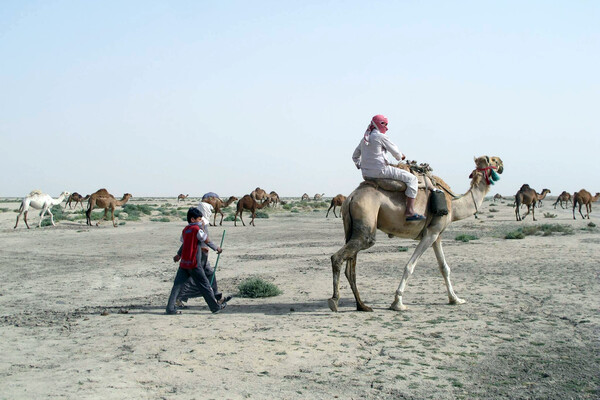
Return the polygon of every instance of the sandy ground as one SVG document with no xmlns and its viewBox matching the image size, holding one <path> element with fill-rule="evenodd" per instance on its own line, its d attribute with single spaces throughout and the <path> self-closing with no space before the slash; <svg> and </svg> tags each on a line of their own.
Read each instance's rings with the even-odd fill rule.
<svg viewBox="0 0 600 400">
<path fill-rule="evenodd" d="M 192 299 L 179 316 L 165 316 L 164 309 L 177 266 L 172 261 L 184 221 L 152 222 L 147 218 L 113 228 L 110 224 L 88 228 L 83 221 L 58 223 L 56 227 L 26 229 L 24 224 L 13 231 L 17 202 L 0 203 L 6 210 L 0 214 L 0 398 L 207 399 L 271 398 L 290 399 L 457 399 L 462 398 L 561 399 L 600 398 L 600 321 L 599 312 L 600 230 L 579 219 L 573 221 L 570 210 L 553 209 L 549 200 L 537 214 L 539 221 L 516 222 L 509 202 L 485 202 L 480 217 L 457 222 L 444 235 L 444 247 L 456 293 L 468 303 L 458 306 L 448 305 L 445 287 L 432 250 L 426 251 L 409 282 L 404 301 L 411 308 L 405 312 L 388 311 L 403 270 L 417 242 L 390 238 L 379 232 L 376 245 L 358 256 L 358 284 L 363 300 L 375 309 L 373 313 L 358 313 L 347 281 L 342 277 L 340 312 L 332 313 L 326 303 L 332 292 L 331 256 L 343 243 L 342 219 L 325 218 L 325 211 L 294 213 L 280 211 L 256 222 L 256 227 L 234 227 L 231 221 L 210 230 L 216 242 L 226 228 L 226 239 L 217 274 L 222 291 L 236 295 L 239 282 L 254 275 L 276 284 L 284 294 L 266 299 L 234 298 L 223 314 L 211 315 L 202 299 Z M 560 223 L 574 227 L 573 235 L 529 236 L 521 240 L 505 240 L 504 235 L 520 226 Z M 479 239 L 464 243 L 454 239 L 461 233 L 475 234 Z M 600 211 L 594 211 L 591 221 L 599 224 Z M 31 212 L 30 223 L 37 225 L 37 214 Z M 543 212 L 553 212 L 557 218 L 543 218 Z M 175 199 L 155 201 L 176 204 Z"/>
</svg>

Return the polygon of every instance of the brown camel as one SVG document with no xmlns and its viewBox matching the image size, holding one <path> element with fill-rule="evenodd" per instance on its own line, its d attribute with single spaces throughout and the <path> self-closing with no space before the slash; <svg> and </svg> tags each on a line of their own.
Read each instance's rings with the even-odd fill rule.
<svg viewBox="0 0 600 400">
<path fill-rule="evenodd" d="M 306 193 L 304 193 L 301 198 L 301 201 L 308 201 L 310 199 L 308 194 Z"/>
<path fill-rule="evenodd" d="M 190 194 L 182 195 L 184 194 L 179 194 L 177 198 L 177 202 L 179 202 L 186 199 L 189 195 Z"/>
<path fill-rule="evenodd" d="M 346 243 L 340 250 L 331 256 L 333 275 L 333 296 L 328 301 L 331 311 L 338 311 L 339 291 L 339 280 L 343 262 L 346 261 L 345 274 L 349 281 L 359 311 L 373 311 L 360 298 L 356 283 L 356 275 L 357 253 L 374 245 L 377 228 L 390 236 L 420 240 L 406 267 L 399 286 L 395 293 L 395 298 L 390 308 L 397 311 L 406 309 L 402 302 L 402 298 L 408 278 L 413 272 L 418 260 L 429 246 L 433 247 L 447 290 L 450 304 L 460 304 L 465 302 L 455 294 L 450 281 L 450 268 L 447 263 L 442 248 L 441 235 L 450 223 L 472 216 L 477 212 L 490 188 L 490 183 L 500 178 L 493 170 L 497 169 L 498 174 L 503 172 L 503 165 L 500 158 L 483 156 L 475 159 L 476 168 L 472 173 L 471 187 L 465 195 L 451 198 L 449 187 L 439 178 L 435 178 L 440 186 L 444 188 L 449 214 L 441 216 L 428 215 L 428 191 L 420 189 L 416 198 L 415 207 L 419 213 L 427 214 L 427 219 L 419 221 L 405 221 L 406 198 L 403 192 L 391 192 L 362 182 L 349 196 L 342 206 L 342 213 Z"/>
<path fill-rule="evenodd" d="M 583 189 L 578 192 L 574 193 L 573 198 L 573 219 L 576 219 L 575 214 L 575 209 L 578 203 L 579 205 L 579 211 L 583 219 L 590 219 L 589 215 L 592 210 L 592 203 L 596 201 L 600 198 L 600 193 L 597 192 L 593 197 L 591 193 L 584 189 Z M 584 217 L 581 211 L 582 205 L 586 205 L 586 217 Z"/>
<path fill-rule="evenodd" d="M 126 193 L 121 200 L 118 200 L 105 189 L 100 189 L 91 195 L 88 201 L 88 208 L 86 211 L 86 224 L 91 226 L 91 213 L 94 208 L 104 208 L 104 216 L 97 222 L 96 226 L 98 226 L 102 220 L 106 220 L 108 210 L 111 209 L 111 219 L 115 228 L 116 224 L 114 220 L 114 213 L 116 206 L 122 206 L 127 203 L 129 199 L 133 197 L 130 193 Z"/>
<path fill-rule="evenodd" d="M 565 191 L 563 191 L 558 197 L 556 201 L 553 205 L 555 210 L 558 203 L 564 210 L 563 202 L 568 206 L 569 201 L 570 202 L 572 203 L 571 194 Z"/>
<path fill-rule="evenodd" d="M 502 200 L 504 198 L 498 193 L 494 195 L 493 199 L 494 201 L 498 200 Z"/>
<path fill-rule="evenodd" d="M 238 213 L 241 221 L 244 227 L 245 224 L 242 218 L 242 214 L 244 209 L 251 211 L 252 215 L 252 219 L 250 225 L 255 226 L 254 220 L 256 215 L 256 210 L 261 209 L 269 205 L 271 201 L 270 197 L 267 197 L 266 201 L 262 203 L 259 203 L 250 196 L 252 195 L 245 195 L 238 201 L 237 206 L 237 210 L 235 216 L 234 222 L 234 226 L 237 226 L 237 219 Z"/>
<path fill-rule="evenodd" d="M 258 187 L 253 191 L 252 191 L 250 195 L 255 201 L 259 201 L 263 202 L 269 198 L 269 197 L 265 190 L 264 190 L 259 187 Z"/>
<path fill-rule="evenodd" d="M 205 197 L 202 201 L 206 203 L 211 204 L 214 210 L 214 221 L 213 226 L 217 226 L 216 225 L 217 212 L 221 215 L 220 225 L 222 225 L 223 220 L 224 216 L 222 210 L 238 199 L 238 198 L 234 196 L 230 196 L 227 201 L 223 202 L 224 201 L 217 197 Z"/>
<path fill-rule="evenodd" d="M 324 193 L 320 194 L 318 194 L 318 193 L 314 195 L 313 199 L 314 201 L 318 201 L 322 200 L 322 199 L 324 195 Z"/>
<path fill-rule="evenodd" d="M 326 215 L 326 219 L 328 216 L 329 212 L 333 207 L 333 212 L 335 217 L 337 218 L 338 217 L 335 212 L 335 210 L 336 206 L 337 206 L 341 207 L 343 203 L 346 199 L 346 197 L 341 194 L 336 195 L 331 201 L 331 203 Z"/>
<path fill-rule="evenodd" d="M 72 202 L 75 202 L 75 206 L 73 208 L 77 209 L 76 208 L 78 204 L 81 204 L 81 208 L 83 209 L 83 201 L 88 200 L 90 196 L 89 194 L 84 197 L 82 197 L 79 193 L 75 192 L 69 196 L 69 198 L 64 207 L 66 210 L 67 204 L 71 210 L 71 206 Z"/>
<path fill-rule="evenodd" d="M 281 202 L 280 199 L 279 195 L 274 191 L 271 191 L 268 195 L 271 200 L 271 203 L 273 207 L 275 207 Z"/>
<path fill-rule="evenodd" d="M 542 193 L 539 194 L 527 184 L 524 184 L 520 189 L 515 196 L 515 212 L 517 221 L 522 221 L 531 211 L 533 216 L 533 221 L 536 221 L 535 216 L 535 208 L 539 200 L 541 200 L 545 198 L 547 194 L 551 192 L 549 189 L 543 189 Z M 520 211 L 520 207 L 522 204 L 527 206 L 528 209 L 526 214 L 521 218 Z"/>
</svg>

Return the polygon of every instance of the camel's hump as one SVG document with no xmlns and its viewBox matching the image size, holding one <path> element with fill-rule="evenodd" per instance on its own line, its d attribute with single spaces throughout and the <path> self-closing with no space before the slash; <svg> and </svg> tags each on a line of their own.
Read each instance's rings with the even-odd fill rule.
<svg viewBox="0 0 600 400">
<path fill-rule="evenodd" d="M 41 190 L 37 189 L 33 190 L 29 193 L 29 196 L 34 196 L 41 195 L 44 193 Z"/>
</svg>

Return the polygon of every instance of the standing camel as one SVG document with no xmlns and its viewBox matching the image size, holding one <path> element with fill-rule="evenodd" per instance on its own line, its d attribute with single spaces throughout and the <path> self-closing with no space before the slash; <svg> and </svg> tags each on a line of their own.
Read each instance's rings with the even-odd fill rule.
<svg viewBox="0 0 600 400">
<path fill-rule="evenodd" d="M 306 193 L 304 193 L 301 198 L 301 201 L 308 201 L 310 199 L 308 194 Z"/>
<path fill-rule="evenodd" d="M 559 203 L 562 209 L 563 208 L 564 210 L 563 202 L 568 206 L 569 201 L 570 202 L 572 203 L 571 196 L 572 198 L 571 194 L 565 191 L 563 191 L 558 197 L 556 201 L 553 205 L 554 205 L 554 209 L 556 209 L 556 205 Z"/>
<path fill-rule="evenodd" d="M 178 202 L 185 200 L 189 195 L 190 194 L 182 195 L 184 194 L 179 194 L 177 198 L 177 202 Z"/>
<path fill-rule="evenodd" d="M 83 201 L 87 200 L 90 196 L 89 194 L 84 197 L 82 197 L 79 193 L 75 192 L 74 191 L 69 197 L 64 207 L 66 210 L 67 204 L 71 210 L 71 205 L 73 201 L 76 203 L 74 207 L 76 209 L 77 205 L 80 204 L 83 210 Z"/>
<path fill-rule="evenodd" d="M 54 199 L 50 195 L 42 193 L 40 190 L 34 190 L 22 200 L 19 210 L 19 213 L 16 220 L 16 223 L 13 229 L 16 229 L 19 219 L 22 215 L 27 228 L 30 229 L 27 219 L 27 215 L 30 207 L 40 210 L 40 219 L 38 227 L 40 227 L 46 211 L 50 214 L 52 226 L 56 226 L 53 219 L 53 215 L 50 209 L 52 206 L 61 204 L 64 199 L 70 195 L 70 192 L 65 191 L 60 194 L 58 198 Z"/>
<path fill-rule="evenodd" d="M 271 191 L 268 195 L 271 200 L 272 207 L 276 207 L 281 201 L 279 196 L 275 191 Z"/>
<path fill-rule="evenodd" d="M 592 203 L 596 201 L 600 198 L 600 193 L 597 192 L 595 196 L 592 197 L 591 193 L 584 189 L 583 189 L 578 192 L 574 193 L 573 198 L 573 219 L 576 219 L 575 214 L 575 209 L 578 203 L 579 205 L 579 211 L 583 219 L 590 219 L 589 215 L 592 210 Z M 582 205 L 586 205 L 586 217 L 584 217 L 581 211 Z"/>
<path fill-rule="evenodd" d="M 527 184 L 524 184 L 515 196 L 515 213 L 517 221 L 522 221 L 531 211 L 533 216 L 533 221 L 536 221 L 535 216 L 535 208 L 538 201 L 544 199 L 549 192 L 552 192 L 548 189 L 543 189 L 542 193 L 539 194 Z M 520 211 L 520 207 L 522 204 L 527 206 L 528 209 L 526 214 L 521 218 Z"/>
<path fill-rule="evenodd" d="M 324 195 L 324 193 L 320 194 L 316 193 L 318 194 L 315 194 L 313 200 L 315 201 L 322 200 L 322 199 Z"/>
<path fill-rule="evenodd" d="M 494 201 L 498 200 L 502 200 L 504 198 L 498 193 L 494 195 L 493 199 Z"/>
<path fill-rule="evenodd" d="M 211 204 L 214 210 L 214 221 L 213 226 L 217 226 L 216 225 L 217 212 L 221 215 L 220 225 L 221 225 L 224 217 L 222 210 L 238 199 L 238 198 L 234 196 L 230 196 L 227 201 L 223 202 L 219 197 L 206 197 L 201 201 L 206 203 Z"/>
<path fill-rule="evenodd" d="M 420 240 L 406 267 L 390 308 L 399 312 L 408 308 L 401 302 L 407 281 L 421 256 L 429 246 L 433 247 L 439 266 L 445 282 L 450 304 L 461 304 L 465 302 L 455 294 L 450 279 L 450 268 L 446 262 L 442 247 L 441 235 L 451 222 L 457 221 L 474 215 L 480 207 L 493 182 L 500 178 L 495 171 L 503 173 L 503 165 L 500 158 L 483 156 L 475 159 L 476 168 L 471 174 L 471 187 L 465 195 L 453 198 L 447 194 L 448 214 L 441 216 L 428 215 L 426 220 L 407 222 L 405 217 L 406 197 L 403 192 L 393 192 L 362 183 L 352 192 L 342 206 L 342 213 L 346 242 L 340 250 L 331 256 L 333 275 L 333 296 L 327 301 L 332 311 L 338 311 L 339 291 L 339 280 L 343 262 L 346 261 L 345 274 L 349 282 L 356 300 L 357 311 L 373 311 L 360 300 L 356 282 L 357 253 L 374 245 L 377 228 L 390 236 Z M 420 213 L 426 213 L 428 198 L 424 190 L 419 190 L 415 205 Z M 435 178 L 447 193 L 451 190 L 439 178 Z M 382 179 L 377 181 L 390 181 Z"/>
<path fill-rule="evenodd" d="M 335 217 L 337 218 L 338 217 L 335 212 L 335 210 L 336 206 L 337 206 L 341 207 L 343 203 L 346 199 L 346 196 L 341 195 L 343 194 L 337 194 L 331 201 L 331 203 L 326 215 L 326 219 L 328 216 L 329 212 L 333 207 L 333 212 Z"/>
<path fill-rule="evenodd" d="M 258 187 L 253 191 L 251 192 L 250 196 L 251 196 L 253 200 L 258 201 L 264 202 L 265 200 L 269 198 L 269 197 L 265 190 L 264 190 L 259 187 Z"/>
<path fill-rule="evenodd" d="M 255 226 L 254 220 L 256 215 L 256 210 L 261 209 L 269 205 L 271 200 L 268 196 L 266 201 L 262 203 L 259 203 L 250 196 L 252 195 L 245 195 L 238 201 L 237 206 L 237 210 L 235 216 L 234 222 L 234 226 L 237 226 L 237 219 L 238 213 L 241 221 L 244 227 L 245 224 L 242 218 L 242 214 L 244 209 L 251 211 L 252 215 L 252 219 L 250 225 Z"/>
<path fill-rule="evenodd" d="M 117 206 L 122 206 L 127 203 L 129 199 L 133 197 L 130 193 L 125 193 L 122 199 L 118 200 L 105 189 L 100 189 L 91 195 L 88 201 L 88 208 L 86 211 L 86 224 L 91 226 L 91 213 L 94 208 L 104 208 L 104 216 L 97 222 L 96 226 L 99 226 L 100 222 L 107 219 L 107 213 L 110 208 L 111 212 L 111 217 L 114 228 L 116 225 L 114 218 L 114 211 Z"/>
</svg>

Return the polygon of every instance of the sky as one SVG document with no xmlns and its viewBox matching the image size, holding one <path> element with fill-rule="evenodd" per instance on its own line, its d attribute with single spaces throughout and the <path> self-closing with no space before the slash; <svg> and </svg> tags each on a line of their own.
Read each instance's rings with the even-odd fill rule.
<svg viewBox="0 0 600 400">
<path fill-rule="evenodd" d="M 524 182 L 539 191 L 548 187 L 553 195 L 580 190 L 599 191 L 598 155 L 600 148 L 600 2 L 594 1 L 224 1 L 45 1 L 5 0 L 0 3 L 0 197 L 22 197 L 35 188 L 55 196 L 64 190 L 84 195 L 104 187 L 117 197 L 128 191 L 136 197 L 189 195 L 194 198 L 212 190 L 222 196 L 249 194 L 257 186 L 285 197 L 324 192 L 326 197 L 350 193 L 363 179 L 350 158 L 373 114 L 383 114 L 389 118 L 389 137 L 409 159 L 427 163 L 458 193 L 467 192 L 475 155 L 499 156 L 506 170 L 489 194 L 513 195 Z"/>
</svg>

